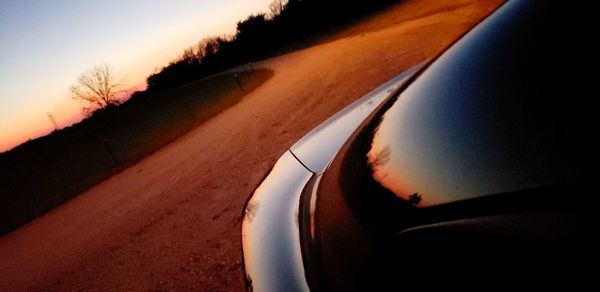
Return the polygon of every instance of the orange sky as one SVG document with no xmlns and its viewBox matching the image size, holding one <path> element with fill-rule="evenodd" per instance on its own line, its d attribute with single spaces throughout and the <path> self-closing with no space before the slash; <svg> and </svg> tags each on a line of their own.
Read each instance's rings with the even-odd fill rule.
<svg viewBox="0 0 600 292">
<path fill-rule="evenodd" d="M 105 63 L 111 66 L 118 78 L 124 80 L 123 89 L 138 87 L 145 82 L 147 76 L 166 65 L 181 54 L 183 50 L 208 36 L 234 34 L 236 22 L 253 13 L 267 11 L 271 0 L 190 1 L 186 0 L 163 1 L 159 0 L 142 1 L 138 0 L 123 2 L 111 0 L 93 4 L 103 7 L 106 13 L 106 7 L 114 7 L 114 20 L 108 24 L 101 22 L 88 24 L 87 19 L 95 13 L 90 7 L 83 7 L 88 15 L 82 15 L 77 4 L 60 2 L 47 8 L 37 6 L 27 7 L 28 3 L 0 4 L 0 35 L 0 41 L 14 44 L 0 59 L 3 66 L 0 70 L 0 152 L 6 151 L 23 142 L 49 133 L 55 128 L 46 114 L 50 111 L 62 128 L 82 119 L 81 109 L 83 105 L 70 99 L 68 89 L 75 81 L 78 75 L 99 64 Z M 81 24 L 83 32 L 94 30 L 97 26 L 107 25 L 111 33 L 93 35 L 84 33 L 79 34 L 70 23 L 61 20 L 79 17 L 76 24 Z M 45 37 L 54 35 L 61 39 L 45 50 L 37 50 L 36 41 L 43 41 Z M 130 14 L 122 11 L 132 11 L 132 7 L 137 9 Z M 119 17 L 124 17 L 118 24 Z"/>
</svg>

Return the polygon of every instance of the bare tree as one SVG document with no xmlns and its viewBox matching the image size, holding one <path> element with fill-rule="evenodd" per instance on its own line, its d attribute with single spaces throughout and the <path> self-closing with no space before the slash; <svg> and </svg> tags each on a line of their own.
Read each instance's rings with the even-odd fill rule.
<svg viewBox="0 0 600 292">
<path fill-rule="evenodd" d="M 76 83 L 70 87 L 71 96 L 73 100 L 84 102 L 92 106 L 83 108 L 84 112 L 90 113 L 92 111 L 96 108 L 103 109 L 110 105 L 115 105 L 120 102 L 116 96 L 120 83 L 116 81 L 111 67 L 105 64 L 97 66 L 79 76 Z"/>
<path fill-rule="evenodd" d="M 287 5 L 288 0 L 274 0 L 269 6 L 270 13 L 269 11 L 268 18 L 271 19 L 272 19 L 278 15 L 284 10 L 286 5 Z"/>
</svg>

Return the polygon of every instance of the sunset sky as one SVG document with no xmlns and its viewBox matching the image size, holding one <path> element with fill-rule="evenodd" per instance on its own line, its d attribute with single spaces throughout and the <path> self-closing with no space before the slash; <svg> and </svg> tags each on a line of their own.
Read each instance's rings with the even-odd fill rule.
<svg viewBox="0 0 600 292">
<path fill-rule="evenodd" d="M 54 129 L 46 113 L 51 112 L 61 128 L 81 119 L 81 105 L 70 99 L 68 89 L 76 80 L 79 75 L 97 65 L 104 63 L 112 66 L 117 77 L 124 80 L 124 88 L 145 84 L 146 77 L 181 54 L 183 50 L 207 36 L 233 34 L 236 22 L 251 14 L 266 11 L 272 0 L 44 0 L 1 0 L 0 5 L 0 153 L 28 140 L 48 133 Z"/>
</svg>

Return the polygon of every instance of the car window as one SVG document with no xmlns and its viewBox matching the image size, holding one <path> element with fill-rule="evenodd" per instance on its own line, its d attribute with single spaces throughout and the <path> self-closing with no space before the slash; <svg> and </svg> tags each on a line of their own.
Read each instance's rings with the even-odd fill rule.
<svg viewBox="0 0 600 292">
<path fill-rule="evenodd" d="M 597 157 L 598 142 L 593 136 L 597 133 L 590 92 L 594 92 L 590 78 L 579 72 L 584 72 L 585 62 L 574 61 L 570 56 L 576 56 L 585 50 L 584 43 L 575 39 L 566 40 L 563 32 L 581 27 L 575 19 L 552 25 L 559 6 L 534 11 L 523 1 L 509 6 L 482 27 L 475 30 L 436 61 L 400 96 L 378 122 L 367 158 L 374 179 L 401 198 L 414 205 L 428 206 L 491 194 L 571 182 L 591 178 Z M 529 17 L 502 17 L 502 13 L 528 13 Z"/>
</svg>

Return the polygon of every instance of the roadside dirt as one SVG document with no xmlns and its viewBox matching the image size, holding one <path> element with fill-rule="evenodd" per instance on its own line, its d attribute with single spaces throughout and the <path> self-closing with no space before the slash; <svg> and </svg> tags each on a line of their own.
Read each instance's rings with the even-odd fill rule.
<svg viewBox="0 0 600 292">
<path fill-rule="evenodd" d="M 275 71 L 275 75 L 237 104 L 136 164 L 16 231 L 0 238 L 0 291 L 243 291 L 241 265 L 240 218 L 243 203 L 280 155 L 298 139 L 329 116 L 377 86 L 418 62 L 434 56 L 502 2 L 498 0 L 483 1 L 469 0 L 443 1 L 406 1 L 334 35 L 327 42 L 255 64 Z"/>
</svg>

